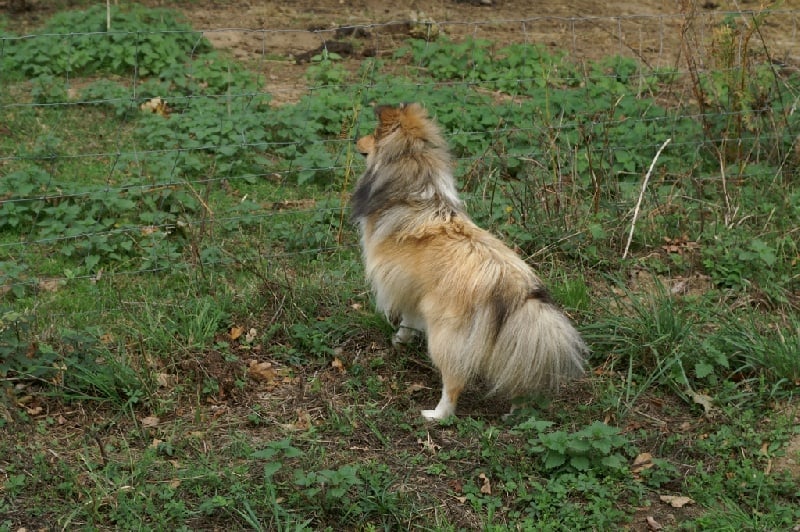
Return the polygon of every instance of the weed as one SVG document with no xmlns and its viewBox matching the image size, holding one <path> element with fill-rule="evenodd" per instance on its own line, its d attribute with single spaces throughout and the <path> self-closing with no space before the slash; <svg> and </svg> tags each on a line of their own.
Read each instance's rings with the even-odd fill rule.
<svg viewBox="0 0 800 532">
<path fill-rule="evenodd" d="M 210 50 L 210 44 L 188 26 L 177 21 L 174 12 L 133 5 L 128 9 L 115 10 L 111 28 L 106 27 L 106 10 L 99 5 L 84 11 L 66 11 L 53 16 L 42 30 L 46 36 L 34 39 L 3 36 L 5 46 L 4 67 L 9 71 L 32 77 L 44 75 L 60 76 L 104 72 L 126 75 L 134 74 L 144 76 L 160 73 L 179 59 Z"/>
</svg>

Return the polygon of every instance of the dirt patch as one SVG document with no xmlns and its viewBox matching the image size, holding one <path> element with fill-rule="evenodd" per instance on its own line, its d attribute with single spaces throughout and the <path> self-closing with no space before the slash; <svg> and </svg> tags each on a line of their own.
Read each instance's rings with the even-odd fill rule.
<svg viewBox="0 0 800 532">
<path fill-rule="evenodd" d="M 206 36 L 218 46 L 229 48 L 238 56 L 267 57 L 293 57 L 337 36 L 336 29 L 345 26 L 366 26 L 367 31 L 360 37 L 371 40 L 378 54 L 390 53 L 405 36 L 398 22 L 415 22 L 409 27 L 414 37 L 444 34 L 455 39 L 471 36 L 504 44 L 524 42 L 541 44 L 566 51 L 576 59 L 595 58 L 613 54 L 634 55 L 652 63 L 673 63 L 680 53 L 680 30 L 685 20 L 679 2 L 660 2 L 652 0 L 633 2 L 537 2 L 534 13 L 529 2 L 522 0 L 498 0 L 489 5 L 453 0 L 408 3 L 404 6 L 389 2 L 374 0 L 343 2 L 336 0 L 309 1 L 301 0 L 290 5 L 283 2 L 268 2 L 257 5 L 233 7 L 212 1 L 194 3 L 184 12 L 195 28 L 208 31 Z M 795 46 L 798 29 L 798 13 L 789 13 L 768 19 L 759 31 L 782 54 L 796 64 L 799 57 Z M 704 2 L 691 14 L 698 30 L 710 22 L 719 22 L 728 17 L 752 25 L 752 15 L 726 15 L 730 11 L 759 9 L 758 1 Z M 800 8 L 800 0 L 788 0 L 780 6 L 785 12 Z"/>
<path fill-rule="evenodd" d="M 790 476 L 800 482 L 800 433 L 796 433 L 788 442 L 784 449 L 784 454 L 776 458 L 772 464 L 772 470 L 776 472 L 788 472 Z M 796 408 L 789 405 L 786 408 L 795 408 L 795 412 L 794 422 L 796 427 L 800 427 L 800 412 L 797 412 Z"/>
<path fill-rule="evenodd" d="M 594 60 L 612 55 L 631 56 L 652 67 L 682 67 L 682 31 L 686 29 L 692 52 L 703 58 L 713 57 L 713 30 L 727 17 L 752 25 L 752 15 L 727 15 L 728 11 L 758 9 L 760 5 L 755 1 L 705 2 L 692 11 L 688 6 L 682 13 L 680 2 L 641 1 L 637 2 L 537 2 L 535 12 L 526 0 L 496 0 L 487 6 L 479 2 L 445 0 L 401 4 L 377 0 L 346 2 L 335 0 L 310 1 L 302 0 L 293 3 L 269 2 L 233 7 L 217 1 L 199 1 L 183 11 L 193 26 L 202 30 L 215 47 L 228 50 L 255 70 L 263 73 L 274 104 L 296 101 L 306 91 L 305 68 L 297 59 L 311 56 L 327 42 L 345 43 L 353 49 L 344 59 L 354 68 L 365 57 L 378 56 L 388 61 L 408 37 L 425 38 L 444 35 L 456 40 L 470 37 L 488 40 L 500 46 L 515 43 L 540 43 L 554 51 L 564 51 L 575 61 Z M 791 68 L 800 68 L 800 55 L 797 51 L 798 13 L 787 11 L 800 9 L 800 0 L 788 0 L 780 6 L 788 14 L 769 18 L 756 33 L 759 53 L 769 54 L 773 60 Z M 360 26 L 359 32 L 343 33 L 341 28 Z M 691 10 L 690 23 L 684 14 Z M 166 6 L 169 2 L 149 2 Z"/>
</svg>

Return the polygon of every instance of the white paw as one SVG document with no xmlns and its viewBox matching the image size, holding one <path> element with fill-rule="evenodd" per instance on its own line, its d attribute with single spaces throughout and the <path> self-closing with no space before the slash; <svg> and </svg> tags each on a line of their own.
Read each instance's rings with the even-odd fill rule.
<svg viewBox="0 0 800 532">
<path fill-rule="evenodd" d="M 438 408 L 434 410 L 422 410 L 421 415 L 426 419 L 432 421 L 439 421 L 444 420 L 454 415 L 454 412 L 450 411 L 440 411 Z"/>
</svg>

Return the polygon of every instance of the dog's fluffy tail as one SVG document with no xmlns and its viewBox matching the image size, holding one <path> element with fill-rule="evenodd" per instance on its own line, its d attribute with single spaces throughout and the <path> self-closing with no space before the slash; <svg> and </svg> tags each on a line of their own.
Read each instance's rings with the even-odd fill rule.
<svg viewBox="0 0 800 532">
<path fill-rule="evenodd" d="M 527 300 L 509 316 L 497 336 L 491 355 L 484 360 L 483 374 L 491 387 L 490 393 L 513 397 L 557 388 L 565 380 L 583 375 L 585 368 L 585 358 L 588 348 L 568 318 L 552 302 L 533 298 Z"/>
</svg>

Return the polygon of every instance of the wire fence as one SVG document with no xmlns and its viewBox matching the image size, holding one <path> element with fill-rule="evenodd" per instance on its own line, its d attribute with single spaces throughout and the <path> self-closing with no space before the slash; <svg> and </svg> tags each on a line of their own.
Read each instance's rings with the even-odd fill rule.
<svg viewBox="0 0 800 532">
<path fill-rule="evenodd" d="M 418 19 L 306 30 L 225 28 L 206 30 L 148 28 L 3 34 L 0 45 L 0 181 L 0 276 L 5 297 L 25 298 L 76 282 L 108 282 L 194 268 L 232 265 L 243 259 L 219 242 L 262 238 L 252 255 L 265 263 L 293 256 L 328 254 L 357 246 L 354 236 L 343 237 L 347 193 L 362 167 L 351 141 L 371 127 L 368 105 L 401 96 L 424 101 L 443 126 L 454 153 L 467 197 L 484 195 L 486 176 L 532 180 L 543 192 L 558 190 L 559 202 L 591 203 L 602 179 L 607 187 L 628 191 L 617 198 L 625 216 L 655 149 L 672 136 L 659 184 L 674 190 L 689 176 L 696 189 L 724 183 L 726 171 L 741 178 L 759 172 L 780 183 L 790 164 L 796 164 L 798 85 L 798 10 L 767 12 L 694 12 L 689 14 L 592 17 L 537 17 L 469 22 Z M 704 146 L 717 151 L 721 164 L 713 172 L 697 155 Z M 716 209 L 734 210 L 724 201 L 686 193 Z M 571 99 L 548 100 L 561 88 L 577 90 Z M 222 59 L 212 54 L 209 43 L 234 50 Z M 214 246 L 196 245 L 209 239 L 213 228 L 223 228 Z M 610 100 L 606 107 L 586 105 L 592 98 Z M 537 198 L 547 209 L 552 196 Z"/>
</svg>

